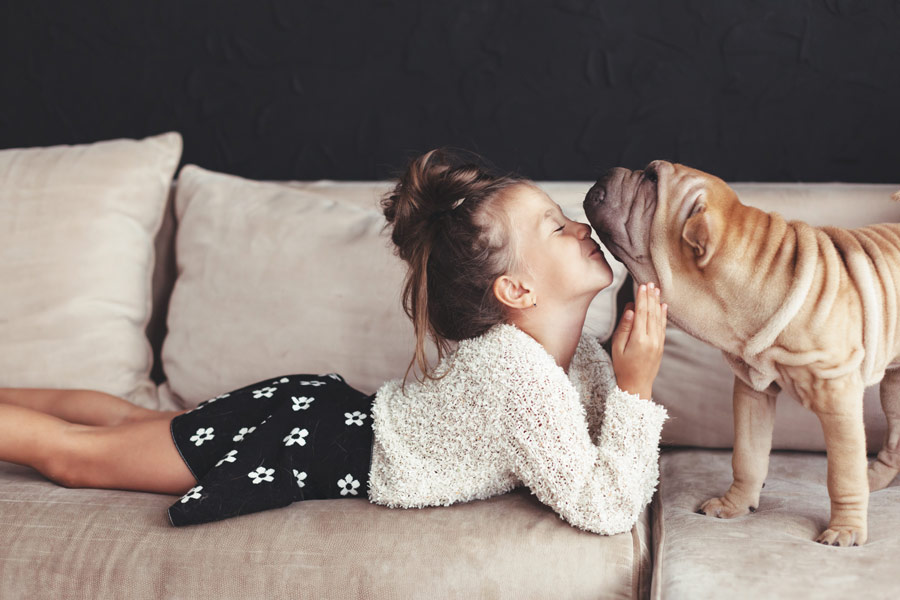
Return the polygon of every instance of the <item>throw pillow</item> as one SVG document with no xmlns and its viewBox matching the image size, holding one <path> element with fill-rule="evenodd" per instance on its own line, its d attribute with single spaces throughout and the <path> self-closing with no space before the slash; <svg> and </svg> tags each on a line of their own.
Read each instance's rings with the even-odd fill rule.
<svg viewBox="0 0 900 600">
<path fill-rule="evenodd" d="M 0 298 L 0 386 L 94 389 L 117 395 L 144 407 L 157 408 L 156 387 L 149 377 L 153 355 L 144 331 L 151 311 L 151 279 L 154 263 L 154 237 L 160 225 L 169 187 L 181 155 L 182 137 L 175 131 L 138 140 L 118 139 L 87 144 L 0 150 L 0 281 L 4 282 Z"/>
</svg>

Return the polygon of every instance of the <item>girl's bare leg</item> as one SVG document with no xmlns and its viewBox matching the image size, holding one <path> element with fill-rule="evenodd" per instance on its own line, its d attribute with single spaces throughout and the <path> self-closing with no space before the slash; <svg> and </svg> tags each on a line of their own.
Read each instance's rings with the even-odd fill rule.
<svg viewBox="0 0 900 600">
<path fill-rule="evenodd" d="M 176 449 L 169 430 L 170 419 L 157 419 L 108 427 L 77 425 L 45 413 L 15 405 L 0 404 L 0 460 L 16 463 L 34 468 L 50 479 L 63 486 L 132 490 L 181 495 L 197 483 Z"/>
<path fill-rule="evenodd" d="M 117 396 L 94 390 L 68 389 L 19 388 L 0 388 L 0 403 L 15 405 L 45 413 L 73 423 L 102 426 L 112 426 L 127 423 L 164 418 L 169 419 L 186 411 L 158 411 L 139 407 Z"/>
</svg>

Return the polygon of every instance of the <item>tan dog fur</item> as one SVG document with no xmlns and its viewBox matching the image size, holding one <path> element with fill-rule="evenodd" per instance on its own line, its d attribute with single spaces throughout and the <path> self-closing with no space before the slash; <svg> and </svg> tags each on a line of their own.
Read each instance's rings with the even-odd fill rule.
<svg viewBox="0 0 900 600">
<path fill-rule="evenodd" d="M 900 224 L 883 224 L 853 229 L 815 227 L 741 204 L 735 192 L 722 179 L 682 165 L 655 160 L 642 171 L 614 169 L 591 189 L 584 202 L 585 212 L 600 238 L 640 283 L 656 281 L 669 308 L 669 320 L 690 334 L 722 350 L 735 375 L 733 398 L 735 437 L 732 465 L 734 481 L 724 495 L 704 501 L 698 512 L 728 519 L 755 511 L 767 473 L 777 394 L 782 389 L 815 413 L 822 426 L 826 444 L 831 518 L 817 541 L 842 547 L 866 542 L 868 493 L 886 486 L 900 470 L 900 367 L 900 327 Z M 884 445 L 867 472 L 863 406 L 864 387 L 880 381 L 881 402 L 889 424 Z"/>
</svg>

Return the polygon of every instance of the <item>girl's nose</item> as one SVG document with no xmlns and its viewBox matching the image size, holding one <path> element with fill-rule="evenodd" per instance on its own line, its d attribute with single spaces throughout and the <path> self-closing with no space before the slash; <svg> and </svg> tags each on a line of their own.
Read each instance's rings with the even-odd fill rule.
<svg viewBox="0 0 900 600">
<path fill-rule="evenodd" d="M 592 230 L 591 229 L 590 225 L 583 223 L 578 223 L 579 226 L 578 231 L 579 239 L 584 239 L 590 236 Z"/>
</svg>

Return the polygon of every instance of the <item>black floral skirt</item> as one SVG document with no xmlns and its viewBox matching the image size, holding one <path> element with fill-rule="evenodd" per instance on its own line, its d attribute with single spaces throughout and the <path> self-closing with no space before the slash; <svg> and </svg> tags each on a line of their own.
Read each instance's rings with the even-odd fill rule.
<svg viewBox="0 0 900 600">
<path fill-rule="evenodd" d="M 169 520 L 176 526 L 208 522 L 278 507 L 309 499 L 366 498 L 373 439 L 371 407 L 374 395 L 367 395 L 349 386 L 339 374 L 332 373 L 324 375 L 295 374 L 263 380 L 208 400 L 172 420 L 171 433 L 177 449 L 197 481 L 196 485 L 168 509 Z"/>
</svg>

